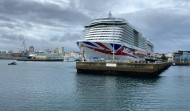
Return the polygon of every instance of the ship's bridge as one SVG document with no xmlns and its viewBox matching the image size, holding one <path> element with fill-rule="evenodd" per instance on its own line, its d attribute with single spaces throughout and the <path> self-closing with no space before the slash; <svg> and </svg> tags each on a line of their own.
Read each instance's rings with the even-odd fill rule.
<svg viewBox="0 0 190 111">
<path fill-rule="evenodd" d="M 99 25 L 126 25 L 127 21 L 126 23 L 125 19 L 121 18 L 102 18 L 100 19 L 96 19 L 91 22 L 90 25 L 85 26 L 85 28 L 88 28 Z"/>
<path fill-rule="evenodd" d="M 116 18 L 112 17 L 112 15 L 110 11 L 107 18 L 102 18 L 93 20 L 90 24 L 90 25 L 85 26 L 85 28 L 88 28 L 100 25 L 104 25 L 108 26 L 113 25 L 126 25 L 127 21 L 123 18 Z"/>
</svg>

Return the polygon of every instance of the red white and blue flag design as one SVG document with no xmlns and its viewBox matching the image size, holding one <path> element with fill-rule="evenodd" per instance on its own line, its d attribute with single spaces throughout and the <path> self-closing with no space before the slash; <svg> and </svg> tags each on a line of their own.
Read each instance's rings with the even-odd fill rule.
<svg viewBox="0 0 190 111">
<path fill-rule="evenodd" d="M 113 55 L 113 48 L 114 50 L 114 55 L 128 56 L 133 58 L 137 58 L 133 55 L 133 53 L 130 49 L 126 47 L 121 45 L 121 44 L 105 43 L 95 42 L 83 41 L 81 45 L 80 43 L 80 47 L 79 44 L 79 42 L 77 42 L 77 46 L 78 45 L 80 49 L 83 47 L 96 51 L 103 54 Z"/>
</svg>

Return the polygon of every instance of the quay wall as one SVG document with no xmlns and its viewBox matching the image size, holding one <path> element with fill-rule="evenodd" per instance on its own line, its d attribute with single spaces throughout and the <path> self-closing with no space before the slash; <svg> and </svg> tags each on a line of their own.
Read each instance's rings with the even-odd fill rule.
<svg viewBox="0 0 190 111">
<path fill-rule="evenodd" d="M 189 66 L 190 64 L 189 62 L 175 62 L 175 65 L 182 66 Z"/>
<path fill-rule="evenodd" d="M 137 76 L 156 76 L 158 75 L 167 68 L 171 65 L 171 63 L 167 63 L 151 64 L 133 63 L 115 63 L 97 62 L 76 62 L 76 66 L 77 72 L 86 73 L 104 74 L 124 75 Z M 115 66 L 107 66 L 107 64 L 115 64 Z"/>
</svg>

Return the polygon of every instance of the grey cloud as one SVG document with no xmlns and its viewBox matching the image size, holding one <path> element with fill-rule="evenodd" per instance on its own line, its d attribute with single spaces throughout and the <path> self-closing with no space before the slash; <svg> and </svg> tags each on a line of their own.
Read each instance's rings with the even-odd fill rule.
<svg viewBox="0 0 190 111">
<path fill-rule="evenodd" d="M 23 35 L 16 34 L 12 34 L 8 33 L 10 34 L 0 34 L 0 38 L 13 41 L 22 41 L 26 39 Z"/>
<path fill-rule="evenodd" d="M 81 24 L 81 23 L 84 24 L 85 22 L 90 20 L 90 18 L 77 10 L 78 9 L 67 7 L 68 8 L 63 8 L 55 4 L 45 3 L 38 2 L 34 1 L 18 0 L 1 0 L 0 3 L 0 13 L 14 17 L 15 16 L 20 18 L 21 19 L 28 19 L 34 21 L 41 21 L 56 20 L 62 22 L 74 23 Z"/>
<path fill-rule="evenodd" d="M 27 39 L 29 43 L 33 44 L 38 47 L 46 48 L 57 47 L 56 45 L 64 45 L 69 48 L 75 47 L 75 50 L 77 50 L 75 43 L 77 40 L 82 39 L 79 31 L 81 26 L 89 23 L 91 18 L 96 18 L 103 17 L 110 11 L 115 11 L 115 17 L 121 17 L 125 18 L 141 32 L 146 37 L 155 45 L 155 52 L 175 51 L 175 50 L 188 48 L 190 31 L 189 32 L 190 25 L 189 0 L 175 0 L 165 1 L 169 4 L 171 3 L 173 7 L 172 9 L 166 8 L 168 9 L 159 8 L 161 9 L 156 9 L 142 10 L 137 12 L 126 13 L 122 15 L 118 15 L 116 8 L 122 4 L 123 8 L 131 5 L 139 9 L 139 4 L 132 4 L 128 4 L 126 2 L 115 0 L 101 1 L 103 0 L 70 0 L 68 6 L 62 8 L 61 5 L 53 4 L 50 2 L 39 2 L 32 0 L 0 0 L 0 38 L 0 42 L 8 43 L 12 42 L 20 41 L 23 39 Z M 44 37 L 39 40 L 31 39 L 35 37 L 48 36 Z M 24 36 L 22 32 L 30 33 L 28 36 Z M 166 2 L 162 0 L 159 5 Z M 48 39 L 49 35 L 55 35 L 53 36 Z M 144 7 L 148 9 L 148 5 Z M 125 9 L 123 9 L 122 12 L 123 14 Z M 83 29 L 81 27 L 81 32 Z M 41 30 L 41 28 L 45 28 Z"/>
<path fill-rule="evenodd" d="M 1 21 L 14 22 L 15 22 L 15 20 L 8 17 L 2 16 L 0 16 L 0 21 Z"/>
<path fill-rule="evenodd" d="M 120 15 L 123 17 L 126 17 L 130 23 L 139 29 L 140 29 L 140 32 L 142 32 L 144 36 L 149 38 L 155 45 L 155 51 L 160 51 L 160 49 L 164 50 L 173 51 L 178 49 L 175 46 L 177 41 L 178 42 L 180 42 L 180 43 L 181 44 L 177 46 L 182 49 L 184 47 L 185 49 L 185 46 L 183 46 L 183 42 L 182 42 L 179 41 L 187 39 L 189 39 L 190 32 L 189 30 L 190 26 L 190 22 L 189 17 L 190 19 L 190 14 L 182 14 L 178 13 L 178 10 L 170 9 L 156 9 L 152 10 L 147 10 L 136 12 L 136 13 Z M 190 45 L 190 40 L 189 43 Z"/>
<path fill-rule="evenodd" d="M 170 1 L 177 2 L 186 3 L 190 2 L 189 0 L 179 0 L 181 1 L 177 0 L 172 0 Z"/>
<path fill-rule="evenodd" d="M 69 33 L 65 33 L 65 34 L 60 36 L 56 36 L 50 37 L 50 41 L 64 42 L 73 41 L 81 40 L 80 39 L 81 35 L 79 34 L 77 34 L 73 33 L 75 34 Z"/>
<path fill-rule="evenodd" d="M 52 36 L 54 37 L 50 37 L 50 41 L 59 41 L 59 37 L 57 36 Z"/>
<path fill-rule="evenodd" d="M 104 1 L 100 0 L 92 0 L 94 1 L 90 0 L 78 0 L 79 8 L 83 9 L 84 10 L 90 15 L 94 18 L 101 17 L 103 16 L 101 15 L 104 15 L 108 13 L 108 12 L 113 10 L 113 5 L 118 5 L 120 3 L 117 1 L 118 2 L 114 2 L 117 0 L 108 0 Z M 118 3 L 118 4 L 114 4 L 117 3 Z"/>
<path fill-rule="evenodd" d="M 8 23 L 0 23 L 0 27 L 2 28 L 6 27 L 12 29 L 16 27 L 15 25 Z"/>
<path fill-rule="evenodd" d="M 75 34 L 67 33 L 64 35 L 65 36 L 61 38 L 61 41 L 73 41 L 80 40 L 78 39 L 82 36 L 79 34 Z"/>
<path fill-rule="evenodd" d="M 56 46 L 57 42 L 56 44 L 53 44 L 49 41 L 46 40 L 48 39 L 43 40 L 45 39 L 40 40 L 36 39 L 35 40 L 32 36 L 28 37 L 26 35 L 18 34 L 11 33 L 1 32 L 0 30 L 0 42 L 1 46 L 2 44 L 4 45 L 0 48 L 4 48 L 0 50 L 23 50 L 22 44 L 23 42 L 23 40 L 25 40 L 26 46 L 27 49 L 29 46 L 33 46 L 36 48 L 34 49 L 43 50 L 49 48 L 51 49 L 52 47 L 53 46 L 51 45 Z"/>
<path fill-rule="evenodd" d="M 141 17 L 137 18 L 139 17 L 135 17 L 138 19 L 135 21 L 139 22 L 143 22 L 146 26 L 148 28 L 142 29 L 144 28 L 141 28 L 143 31 L 144 29 L 147 34 L 152 35 L 153 39 L 157 39 L 155 40 L 162 39 L 170 39 L 179 38 L 179 36 L 181 36 L 180 38 L 186 38 L 186 35 L 189 35 L 190 33 L 188 28 L 190 27 L 190 22 L 188 22 L 190 17 L 190 14 L 184 14 L 184 15 L 173 12 L 176 10 L 172 10 L 158 9 L 159 10 L 154 10 L 144 13 L 142 11 L 141 16 L 138 12 L 137 15 Z M 164 37 L 169 36 L 166 38 Z"/>
<path fill-rule="evenodd" d="M 6 28 L 7 28 L 11 29 L 9 31 L 13 32 L 14 31 L 20 31 L 18 30 L 22 31 L 28 29 L 28 30 L 33 28 L 34 27 L 33 24 L 32 24 L 28 22 L 21 22 L 14 20 L 15 21 L 12 20 L 8 22 L 0 22 L 0 30 L 2 30 Z"/>
<path fill-rule="evenodd" d="M 69 5 L 69 7 L 60 7 L 59 5 L 53 4 L 47 2 L 43 3 L 30 0 L 1 0 L 0 3 L 0 36 L 0 42 L 7 45 L 11 44 L 17 46 L 21 40 L 28 40 L 29 43 L 34 44 L 38 47 L 54 47 L 56 44 L 53 42 L 58 42 L 57 44 L 70 41 L 70 42 L 75 43 L 75 41 L 79 35 L 75 34 L 75 30 L 72 34 L 67 33 L 68 31 L 66 30 L 73 30 L 75 28 L 85 24 L 89 22 L 90 18 L 89 17 L 78 10 L 75 5 L 75 2 L 71 1 Z M 60 33 L 61 29 L 63 29 L 63 34 L 66 33 L 64 36 L 53 37 L 49 40 L 44 37 L 42 38 L 39 36 L 42 35 L 47 36 L 46 32 L 47 33 L 55 33 L 54 36 L 57 33 Z M 32 31 L 36 32 L 36 30 L 38 34 L 37 37 L 41 39 L 38 40 L 34 40 L 34 35 L 36 39 L 36 34 L 32 35 Z M 27 33 L 28 32 L 31 34 L 27 36 L 23 35 L 23 33 Z M 50 45 L 45 45 L 48 44 L 53 44 L 52 46 Z M 40 31 L 41 28 L 45 28 L 41 30 Z M 58 31 L 55 30 L 58 29 Z M 50 30 L 52 31 L 47 31 Z M 2 46 L 1 49 L 3 48 Z"/>
</svg>

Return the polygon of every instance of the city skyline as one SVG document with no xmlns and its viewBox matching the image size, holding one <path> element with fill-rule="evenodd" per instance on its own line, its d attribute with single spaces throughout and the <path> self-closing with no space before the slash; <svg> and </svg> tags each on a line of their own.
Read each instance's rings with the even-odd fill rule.
<svg viewBox="0 0 190 111">
<path fill-rule="evenodd" d="M 128 0 L 124 1 L 112 0 L 105 1 L 101 0 L 92 1 L 88 0 L 47 0 L 49 1 L 41 0 L 1 0 L 0 3 L 0 50 L 22 50 L 22 41 L 25 40 L 28 48 L 28 46 L 35 46 L 35 48 L 40 50 L 47 49 L 52 49 L 61 46 L 65 47 L 66 51 L 70 50 L 79 51 L 79 50 L 75 42 L 83 38 L 82 32 L 84 28 L 83 26 L 89 24 L 90 21 L 96 18 L 100 18 L 107 17 L 108 12 L 111 11 L 114 17 L 124 18 L 131 24 L 136 28 L 149 40 L 154 44 L 155 48 L 155 53 L 174 52 L 178 50 L 190 50 L 189 46 L 190 42 L 190 38 L 187 36 L 190 34 L 189 30 L 190 24 L 189 18 L 190 16 L 189 11 L 190 1 L 186 0 L 176 1 L 178 0 L 171 0 L 167 1 L 161 0 L 154 1 L 148 0 L 133 0 L 135 1 Z"/>
</svg>

